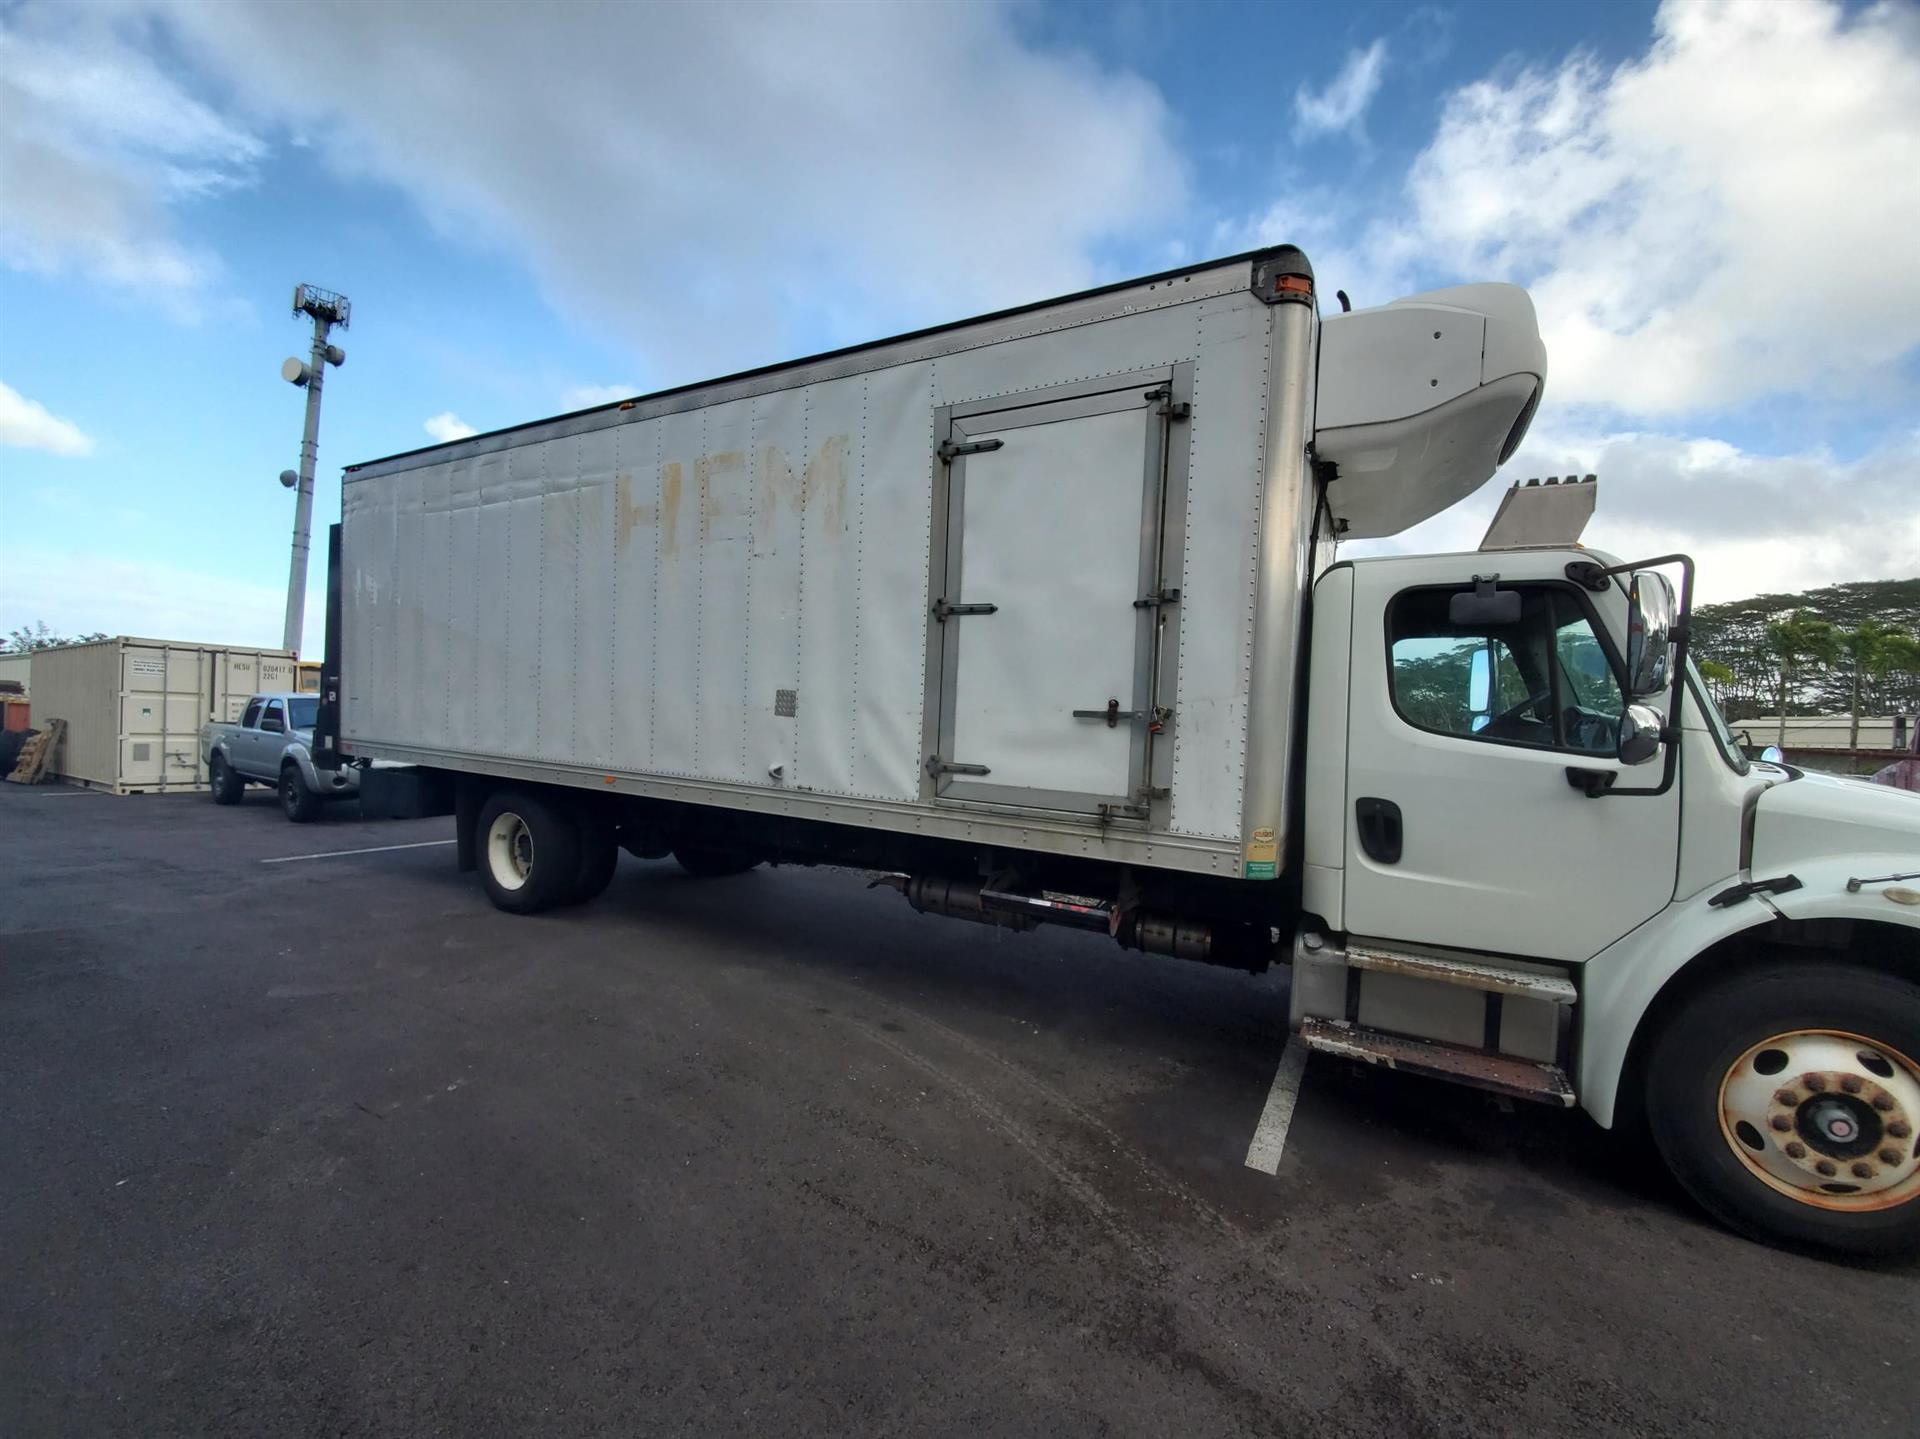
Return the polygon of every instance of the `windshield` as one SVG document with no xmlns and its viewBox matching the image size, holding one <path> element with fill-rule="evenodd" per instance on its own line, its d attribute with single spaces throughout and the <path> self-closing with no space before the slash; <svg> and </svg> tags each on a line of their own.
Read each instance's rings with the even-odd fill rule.
<svg viewBox="0 0 1920 1439">
<path fill-rule="evenodd" d="M 289 698 L 288 703 L 292 728 L 298 730 L 310 730 L 314 728 L 317 716 L 318 696 L 300 696 Z"/>
<path fill-rule="evenodd" d="M 1749 765 L 1745 754 L 1713 699 L 1693 660 L 1689 656 L 1687 666 L 1690 689 L 1724 759 L 1739 773 L 1746 773 Z"/>
</svg>

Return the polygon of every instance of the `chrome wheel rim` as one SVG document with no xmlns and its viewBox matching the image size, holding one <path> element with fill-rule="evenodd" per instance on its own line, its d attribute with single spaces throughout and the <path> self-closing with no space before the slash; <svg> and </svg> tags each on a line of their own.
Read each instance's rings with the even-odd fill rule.
<svg viewBox="0 0 1920 1439">
<path fill-rule="evenodd" d="M 507 890 L 517 890 L 525 885 L 533 868 L 534 854 L 531 833 L 523 818 L 511 812 L 505 812 L 495 818 L 489 829 L 487 840 L 487 857 L 490 871 L 497 884 Z"/>
<path fill-rule="evenodd" d="M 1772 1036 L 1749 1048 L 1729 1068 L 1719 1089 L 1721 1135 L 1746 1168 L 1769 1186 L 1809 1206 L 1838 1211 L 1882 1211 L 1920 1196 L 1920 1163 L 1916 1163 L 1916 1125 L 1920 1123 L 1920 1066 L 1896 1049 L 1861 1035 L 1831 1030 L 1796 1030 Z"/>
</svg>

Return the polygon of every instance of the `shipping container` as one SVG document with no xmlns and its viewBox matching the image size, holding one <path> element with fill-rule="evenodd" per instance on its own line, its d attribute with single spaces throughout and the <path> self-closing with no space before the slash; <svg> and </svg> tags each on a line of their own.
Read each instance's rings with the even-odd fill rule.
<svg viewBox="0 0 1920 1439">
<path fill-rule="evenodd" d="M 42 729 L 53 717 L 66 720 L 68 731 L 54 762 L 54 774 L 68 781 L 121 794 L 176 791 L 196 788 L 206 781 L 198 736 L 204 722 L 237 720 L 252 693 L 292 690 L 296 661 L 289 650 L 176 642 L 120 636 L 92 643 L 39 651 L 34 657 L 34 712 Z"/>
<path fill-rule="evenodd" d="M 30 675 L 33 654 L 0 654 L 0 692 L 31 695 Z"/>
</svg>

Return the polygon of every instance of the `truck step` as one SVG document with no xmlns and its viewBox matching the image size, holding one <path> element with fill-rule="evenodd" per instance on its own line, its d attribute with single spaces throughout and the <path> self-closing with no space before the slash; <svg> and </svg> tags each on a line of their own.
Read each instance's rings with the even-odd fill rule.
<svg viewBox="0 0 1920 1439">
<path fill-rule="evenodd" d="M 1570 1108 L 1576 1098 L 1566 1073 L 1559 1066 L 1473 1050 L 1436 1042 L 1389 1034 L 1344 1022 L 1308 1017 L 1300 1023 L 1299 1039 L 1311 1050 L 1428 1077 L 1443 1079 L 1515 1098 Z"/>
<path fill-rule="evenodd" d="M 1349 940 L 1344 949 L 1344 961 L 1354 968 L 1390 973 L 1493 993 L 1543 1000 L 1562 1005 L 1574 1005 L 1578 991 L 1566 977 L 1512 968 L 1441 952 L 1392 947 L 1370 942 Z"/>
</svg>

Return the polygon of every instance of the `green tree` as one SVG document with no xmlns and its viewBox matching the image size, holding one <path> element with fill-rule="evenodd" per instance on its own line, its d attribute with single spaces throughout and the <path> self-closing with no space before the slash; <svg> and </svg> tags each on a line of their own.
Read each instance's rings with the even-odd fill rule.
<svg viewBox="0 0 1920 1439">
<path fill-rule="evenodd" d="M 0 653 L 18 654 L 88 643 L 108 638 L 104 632 L 91 632 L 69 638 L 50 630 L 43 620 L 20 626 L 8 632 L 5 638 L 0 640 Z"/>
<path fill-rule="evenodd" d="M 1797 680 L 1807 665 L 1832 662 L 1837 653 L 1834 627 L 1830 622 L 1809 611 L 1799 610 L 1766 624 L 1766 641 L 1777 662 L 1777 680 L 1778 746 L 1785 747 L 1788 694 L 1797 689 Z"/>
<path fill-rule="evenodd" d="M 1906 668 L 1901 662 L 1914 647 L 1913 637 L 1876 619 L 1866 619 L 1853 629 L 1836 631 L 1833 640 L 1839 655 L 1844 661 L 1850 678 L 1849 711 L 1851 719 L 1849 750 L 1858 751 L 1863 680 L 1882 680 L 1896 668 Z"/>
</svg>

